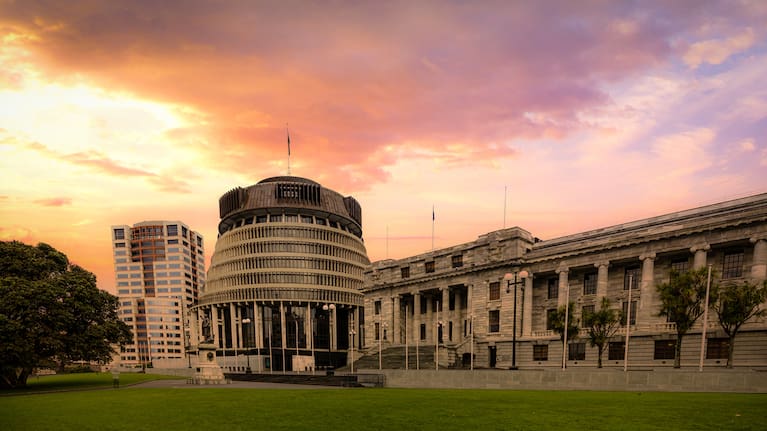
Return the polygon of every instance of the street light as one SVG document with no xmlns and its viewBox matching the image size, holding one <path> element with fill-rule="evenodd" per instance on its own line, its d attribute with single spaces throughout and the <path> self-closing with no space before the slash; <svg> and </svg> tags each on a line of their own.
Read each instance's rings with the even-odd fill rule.
<svg viewBox="0 0 767 431">
<path fill-rule="evenodd" d="M 328 344 L 328 368 L 332 365 L 331 355 L 332 339 L 332 311 L 336 309 L 336 305 L 332 303 L 330 304 L 324 304 L 322 308 L 323 310 L 328 312 L 328 333 L 329 337 Z"/>
<path fill-rule="evenodd" d="M 383 333 L 386 327 L 387 329 L 388 327 L 388 322 L 382 322 L 379 326 L 379 371 L 382 370 L 382 347 Z"/>
<path fill-rule="evenodd" d="M 246 353 L 247 363 L 246 370 L 246 374 L 250 374 L 251 370 L 249 361 L 249 357 L 250 355 Z M 251 323 L 251 319 L 246 317 L 247 318 L 242 319 L 241 323 L 246 325 Z M 248 345 L 250 345 L 250 338 L 248 334 Z"/>
<path fill-rule="evenodd" d="M 512 357 L 512 364 L 511 369 L 514 370 L 518 369 L 516 365 L 516 343 L 517 331 L 516 327 L 517 315 L 517 285 L 524 283 L 524 281 L 529 275 L 527 271 L 523 270 L 523 271 L 505 274 L 504 278 L 507 282 L 506 294 L 510 293 L 512 284 L 514 286 L 513 309 Z M 520 279 L 518 280 L 518 275 Z"/>
<path fill-rule="evenodd" d="M 354 371 L 354 356 L 355 338 L 356 332 L 353 328 L 352 330 L 350 330 L 349 334 L 351 337 L 351 347 L 350 351 L 351 355 L 351 372 L 353 375 Z"/>
</svg>

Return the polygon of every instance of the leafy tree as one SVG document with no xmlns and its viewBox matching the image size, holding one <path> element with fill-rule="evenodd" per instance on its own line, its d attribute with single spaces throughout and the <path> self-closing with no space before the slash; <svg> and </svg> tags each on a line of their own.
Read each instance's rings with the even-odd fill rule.
<svg viewBox="0 0 767 431">
<path fill-rule="evenodd" d="M 570 301 L 567 311 L 564 305 L 560 307 L 550 315 L 550 326 L 552 330 L 560 336 L 560 340 L 563 344 L 564 354 L 567 355 L 567 348 L 564 344 L 565 330 L 565 316 L 567 313 L 567 336 L 568 340 L 573 340 L 578 337 L 579 331 L 578 320 L 574 318 L 573 313 L 574 304 Z"/>
<path fill-rule="evenodd" d="M 129 328 L 117 318 L 118 301 L 116 297 L 97 288 L 95 275 L 75 265 L 70 264 L 66 256 L 49 245 L 42 243 L 35 247 L 14 241 L 0 243 L 0 387 L 23 387 L 35 367 L 62 367 L 72 361 L 107 361 L 111 360 L 112 345 L 129 341 L 131 336 Z"/>
<path fill-rule="evenodd" d="M 663 316 L 676 324 L 677 340 L 676 338 L 674 368 L 681 368 L 680 360 L 682 341 L 684 336 L 693 326 L 697 320 L 704 312 L 704 304 L 707 285 L 708 267 L 682 272 L 672 270 L 668 282 L 656 285 L 656 289 L 660 297 L 661 305 L 659 316 Z M 712 293 L 716 286 L 712 286 Z"/>
<path fill-rule="evenodd" d="M 594 312 L 588 312 L 582 316 L 584 328 L 589 336 L 589 342 L 592 347 L 596 346 L 598 350 L 598 368 L 602 368 L 602 357 L 604 348 L 608 341 L 615 333 L 619 329 L 623 312 L 610 308 L 610 301 L 604 296 L 601 302 L 600 309 Z"/>
<path fill-rule="evenodd" d="M 735 337 L 743 324 L 753 317 L 767 315 L 767 310 L 761 309 L 760 305 L 767 300 L 767 281 L 760 287 L 755 283 L 745 281 L 741 283 L 730 283 L 718 288 L 714 295 L 719 298 L 713 302 L 713 307 L 716 312 L 721 326 L 729 338 L 727 368 L 732 368 Z"/>
</svg>

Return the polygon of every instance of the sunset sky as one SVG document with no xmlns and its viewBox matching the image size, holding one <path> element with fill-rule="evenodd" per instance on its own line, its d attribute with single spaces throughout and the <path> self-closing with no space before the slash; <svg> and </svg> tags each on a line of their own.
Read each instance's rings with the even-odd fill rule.
<svg viewBox="0 0 767 431">
<path fill-rule="evenodd" d="M 0 239 L 49 243 L 98 276 L 99 286 L 114 292 L 109 226 L 158 219 L 181 220 L 205 235 L 208 261 L 215 245 L 219 197 L 228 190 L 287 172 L 286 122 L 291 130 L 291 172 L 358 199 L 363 208 L 364 237 L 371 260 L 405 257 L 431 250 L 432 206 L 435 210 L 435 247 L 457 245 L 504 226 L 504 191 L 507 187 L 505 227 L 518 226 L 546 239 L 767 191 L 767 1 L 415 1 L 391 2 L 0 0 Z"/>
</svg>

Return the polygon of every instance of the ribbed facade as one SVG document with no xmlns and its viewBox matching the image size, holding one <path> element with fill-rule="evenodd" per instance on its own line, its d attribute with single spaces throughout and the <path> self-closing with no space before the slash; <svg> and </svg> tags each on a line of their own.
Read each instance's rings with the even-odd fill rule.
<svg viewBox="0 0 767 431">
<path fill-rule="evenodd" d="M 363 273 L 369 264 L 362 238 L 361 207 L 353 197 L 345 197 L 310 180 L 297 177 L 274 177 L 245 188 L 234 188 L 219 199 L 220 218 L 219 234 L 204 290 L 198 304 L 198 311 L 200 336 L 216 343 L 221 350 L 220 356 L 245 354 L 267 368 L 286 369 L 313 367 L 322 363 L 338 365 L 344 359 L 329 353 L 345 351 L 349 346 L 349 334 L 353 332 L 361 318 L 357 313 L 363 302 Z M 329 350 L 324 361 L 314 355 L 315 348 Z M 201 323 L 206 320 L 214 322 L 208 337 Z M 270 351 L 268 361 L 264 353 Z"/>
</svg>

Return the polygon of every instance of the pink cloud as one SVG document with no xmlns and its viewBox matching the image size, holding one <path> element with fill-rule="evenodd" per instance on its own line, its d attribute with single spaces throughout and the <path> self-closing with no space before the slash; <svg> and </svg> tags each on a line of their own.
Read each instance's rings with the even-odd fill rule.
<svg viewBox="0 0 767 431">
<path fill-rule="evenodd" d="M 66 197 L 59 197 L 55 198 L 39 199 L 32 202 L 44 206 L 56 207 L 67 206 L 71 205 L 73 199 Z"/>
</svg>

